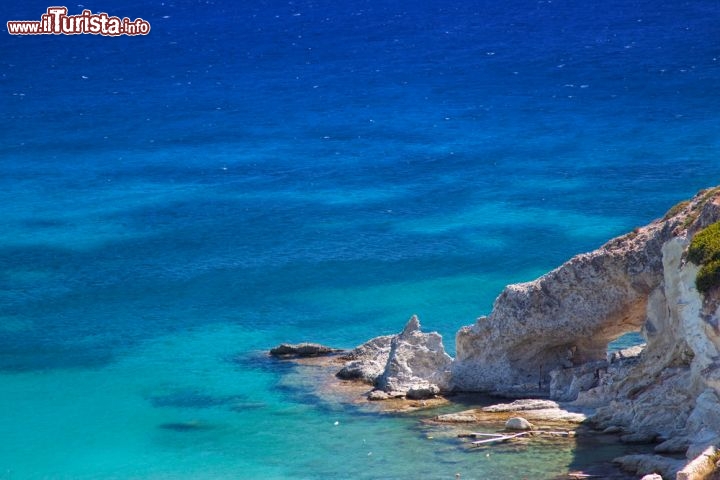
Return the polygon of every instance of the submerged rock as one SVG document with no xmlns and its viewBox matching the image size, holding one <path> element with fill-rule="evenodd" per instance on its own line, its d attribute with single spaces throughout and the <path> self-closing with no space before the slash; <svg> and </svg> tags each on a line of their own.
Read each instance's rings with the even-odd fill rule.
<svg viewBox="0 0 720 480">
<path fill-rule="evenodd" d="M 248 398 L 242 395 L 215 396 L 192 389 L 189 390 L 179 389 L 169 393 L 147 397 L 153 407 L 192 408 L 198 409 L 207 408 L 244 403 Z"/>
<path fill-rule="evenodd" d="M 209 429 L 213 428 L 212 426 L 195 421 L 191 421 L 189 422 L 175 422 L 163 423 L 157 426 L 165 430 L 169 430 L 179 432 L 189 432 L 200 431 Z"/>
<path fill-rule="evenodd" d="M 311 357 L 336 354 L 344 351 L 341 349 L 337 349 L 315 343 L 309 343 L 289 344 L 283 343 L 276 347 L 272 348 L 269 352 L 271 356 L 280 357 Z"/>
<path fill-rule="evenodd" d="M 445 414 L 434 417 L 434 421 L 442 423 L 473 423 L 478 421 L 478 419 L 475 415 L 470 412 L 462 412 L 458 413 Z"/>
<path fill-rule="evenodd" d="M 623 428 L 614 424 L 603 429 L 602 432 L 604 434 L 616 434 L 621 433 L 623 432 Z"/>
<path fill-rule="evenodd" d="M 626 434 L 620 436 L 620 442 L 628 444 L 649 444 L 654 443 L 658 436 L 656 433 L 648 432 L 637 432 L 639 433 Z"/>
</svg>

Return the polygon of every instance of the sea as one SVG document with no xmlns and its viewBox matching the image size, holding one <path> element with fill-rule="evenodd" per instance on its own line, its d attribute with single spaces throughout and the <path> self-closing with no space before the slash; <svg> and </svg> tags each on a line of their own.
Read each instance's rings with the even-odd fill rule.
<svg viewBox="0 0 720 480">
<path fill-rule="evenodd" d="M 456 479 L 553 479 L 622 453 L 617 445 L 590 447 L 567 441 L 478 450 L 453 437 L 430 432 L 423 420 L 437 412 L 383 415 L 317 394 L 299 366 L 269 359 L 266 350 L 282 342 L 312 341 L 349 349 L 374 336 L 399 332 L 411 315 L 418 314 L 424 330 L 441 332 L 447 352 L 454 354 L 454 332 L 491 311 L 493 301 L 507 284 L 532 280 L 572 257 L 660 217 L 674 204 L 720 182 L 720 5 L 717 0 L 576 2 L 565 0 L 451 1 L 331 0 L 162 0 L 117 2 L 88 0 L 64 4 L 70 16 L 90 12 L 145 20 L 152 27 L 146 36 L 0 34 L 0 480 L 178 479 Z M 39 20 L 54 3 L 31 0 L 1 4 L 2 21 Z M 633 332 L 610 349 L 641 341 Z"/>
</svg>

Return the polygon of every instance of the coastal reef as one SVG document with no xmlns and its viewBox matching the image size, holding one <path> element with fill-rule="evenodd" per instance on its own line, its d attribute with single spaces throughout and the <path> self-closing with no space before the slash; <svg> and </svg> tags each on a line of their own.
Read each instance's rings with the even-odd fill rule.
<svg viewBox="0 0 720 480">
<path fill-rule="evenodd" d="M 413 316 L 400 334 L 374 338 L 346 354 L 338 377 L 363 381 L 376 387 L 369 395 L 372 400 L 400 397 L 421 398 L 460 392 L 481 392 L 512 398 L 548 398 L 591 413 L 586 421 L 598 430 L 618 432 L 625 443 L 655 443 L 656 454 L 686 455 L 692 462 L 656 455 L 636 455 L 620 458 L 617 462 L 641 475 L 661 472 L 665 478 L 707 478 L 719 458 L 716 448 L 720 443 L 720 222 L 720 187 L 715 187 L 675 206 L 663 218 L 610 241 L 593 252 L 580 254 L 534 281 L 507 286 L 495 301 L 491 313 L 460 329 L 456 336 L 456 358 L 448 357 L 438 333 L 421 333 L 418 318 Z M 608 355 L 608 343 L 631 331 L 642 334 L 645 344 Z"/>
</svg>

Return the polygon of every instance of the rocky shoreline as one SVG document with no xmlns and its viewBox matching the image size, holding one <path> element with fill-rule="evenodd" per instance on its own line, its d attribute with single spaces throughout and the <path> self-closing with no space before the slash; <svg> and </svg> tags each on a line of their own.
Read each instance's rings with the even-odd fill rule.
<svg viewBox="0 0 720 480">
<path fill-rule="evenodd" d="M 673 207 L 664 218 L 610 241 L 594 252 L 578 255 L 535 281 L 507 286 L 497 299 L 489 316 L 479 318 L 475 324 L 461 328 L 456 337 L 456 358 L 447 356 L 439 333 L 422 333 L 418 318 L 413 315 L 399 334 L 377 337 L 348 352 L 302 345 L 295 350 L 277 349 L 275 355 L 307 361 L 322 355 L 337 368 L 337 376 L 342 382 L 364 386 L 366 402 L 387 403 L 388 410 L 418 408 L 445 403 L 447 396 L 459 392 L 482 392 L 509 398 L 546 398 L 545 408 L 518 408 L 529 403 L 511 404 L 502 412 L 475 409 L 453 415 L 458 423 L 469 423 L 485 414 L 509 413 L 531 423 L 539 411 L 550 410 L 542 421 L 560 420 L 558 415 L 575 414 L 574 420 L 608 434 L 614 431 L 624 443 L 654 443 L 655 454 L 632 455 L 617 459 L 619 464 L 641 476 L 698 480 L 714 478 L 720 442 L 720 277 L 714 286 L 715 264 L 698 265 L 688 259 L 694 236 L 702 231 L 706 249 L 720 247 L 720 238 L 710 237 L 708 228 L 720 221 L 720 187 L 699 192 L 693 199 Z M 647 344 L 607 356 L 607 344 L 627 332 L 641 332 Z M 720 250 L 703 253 L 709 262 L 720 262 Z M 699 271 L 703 277 L 702 292 L 695 286 Z M 685 458 L 662 456 L 684 454 Z M 689 258 L 701 258 L 695 251 Z"/>
<path fill-rule="evenodd" d="M 316 351 L 334 350 L 330 353 L 292 353 L 272 356 L 283 362 L 291 362 L 297 366 L 297 375 L 304 379 L 302 388 L 308 388 L 322 401 L 351 404 L 362 410 L 375 412 L 379 415 L 415 413 L 427 439 L 440 438 L 453 438 L 458 442 L 456 447 L 480 455 L 487 455 L 475 450 L 488 449 L 488 455 L 498 449 L 524 449 L 530 445 L 543 444 L 566 449 L 579 442 L 594 442 L 617 443 L 619 432 L 600 432 L 585 424 L 592 410 L 586 409 L 566 409 L 565 405 L 545 399 L 532 399 L 516 400 L 510 403 L 497 403 L 500 399 L 472 393 L 445 392 L 422 400 L 412 399 L 398 392 L 378 399 L 374 396 L 380 391 L 371 383 L 356 379 L 344 379 L 337 375 L 347 363 L 358 360 L 355 355 L 349 355 L 352 351 L 337 351 L 323 346 Z M 556 479 L 599 478 L 622 480 L 632 480 L 636 478 L 623 473 L 618 466 L 608 462 L 593 463 L 589 469 L 573 471 Z M 302 352 L 309 352 L 307 344 L 302 344 Z M 475 444 L 486 440 L 492 440 L 486 444 Z"/>
</svg>

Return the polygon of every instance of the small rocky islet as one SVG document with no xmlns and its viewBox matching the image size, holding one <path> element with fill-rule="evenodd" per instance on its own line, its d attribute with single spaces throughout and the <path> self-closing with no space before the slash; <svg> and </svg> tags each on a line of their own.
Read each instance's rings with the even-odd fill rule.
<svg viewBox="0 0 720 480">
<path fill-rule="evenodd" d="M 366 401 L 386 405 L 385 410 L 399 411 L 443 405 L 459 393 L 480 392 L 520 401 L 440 415 L 428 420 L 439 424 L 465 425 L 505 419 L 505 432 L 529 432 L 517 434 L 490 434 L 475 444 L 554 432 L 559 435 L 573 436 L 576 427 L 617 436 L 624 443 L 654 443 L 654 454 L 625 455 L 615 462 L 638 477 L 689 480 L 718 478 L 720 435 L 720 187 L 700 191 L 694 198 L 676 205 L 661 219 L 611 240 L 597 250 L 576 256 L 534 281 L 507 286 L 494 302 L 492 312 L 456 333 L 456 356 L 452 359 L 445 351 L 440 334 L 421 332 L 419 319 L 413 315 L 399 334 L 376 337 L 348 352 L 316 344 L 282 345 L 272 350 L 270 355 L 287 359 L 320 359 L 333 368 L 342 384 L 358 384 Z M 607 345 L 627 332 L 641 332 L 646 344 L 607 355 Z"/>
</svg>

